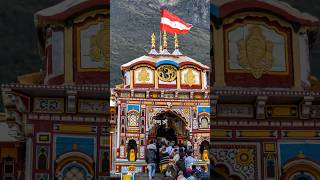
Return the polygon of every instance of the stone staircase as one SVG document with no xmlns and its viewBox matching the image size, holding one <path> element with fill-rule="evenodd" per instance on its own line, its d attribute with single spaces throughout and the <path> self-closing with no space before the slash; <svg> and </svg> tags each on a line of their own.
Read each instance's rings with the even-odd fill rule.
<svg viewBox="0 0 320 180">
<path fill-rule="evenodd" d="M 133 179 L 138 180 L 148 180 L 148 174 L 146 173 L 142 173 L 135 175 L 135 178 Z M 155 176 L 154 180 L 163 180 L 163 174 L 159 173 L 156 173 Z"/>
</svg>

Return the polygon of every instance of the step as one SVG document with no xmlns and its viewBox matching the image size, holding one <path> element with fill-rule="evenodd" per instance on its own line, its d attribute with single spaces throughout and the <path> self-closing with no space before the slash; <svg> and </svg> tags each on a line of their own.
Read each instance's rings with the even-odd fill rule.
<svg viewBox="0 0 320 180">
<path fill-rule="evenodd" d="M 134 176 L 136 177 L 133 179 L 138 180 L 148 180 L 148 174 L 146 173 L 140 173 Z M 159 173 L 156 173 L 155 176 L 154 180 L 163 180 L 163 174 Z"/>
</svg>

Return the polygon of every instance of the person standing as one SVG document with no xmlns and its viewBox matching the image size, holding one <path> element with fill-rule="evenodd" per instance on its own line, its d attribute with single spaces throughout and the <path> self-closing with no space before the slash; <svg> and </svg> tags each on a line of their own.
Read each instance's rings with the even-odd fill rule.
<svg viewBox="0 0 320 180">
<path fill-rule="evenodd" d="M 192 156 L 192 152 L 190 151 L 186 154 L 188 155 L 185 159 L 185 167 L 187 168 L 191 168 L 191 167 L 195 161 L 195 160 Z"/>
<path fill-rule="evenodd" d="M 152 180 L 154 178 L 155 174 L 156 165 L 157 157 L 156 152 L 157 154 L 157 148 L 155 142 L 154 143 L 153 139 L 147 147 L 147 152 L 146 159 L 148 171 L 149 180 Z"/>
</svg>

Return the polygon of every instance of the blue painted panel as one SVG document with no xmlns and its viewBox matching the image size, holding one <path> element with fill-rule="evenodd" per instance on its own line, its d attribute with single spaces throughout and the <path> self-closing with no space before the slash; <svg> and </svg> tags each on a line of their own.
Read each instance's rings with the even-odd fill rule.
<svg viewBox="0 0 320 180">
<path fill-rule="evenodd" d="M 156 67 L 157 67 L 164 64 L 168 64 L 176 66 L 178 69 L 179 65 L 179 64 L 172 60 L 162 60 L 156 63 Z"/>
<path fill-rule="evenodd" d="M 105 176 L 101 176 L 100 175 L 99 180 L 110 180 L 110 177 Z"/>
<path fill-rule="evenodd" d="M 210 106 L 198 106 L 197 109 L 198 113 L 205 112 L 210 113 Z"/>
<path fill-rule="evenodd" d="M 58 156 L 67 152 L 73 151 L 72 150 L 72 148 L 73 144 L 77 144 L 77 150 L 86 154 L 92 157 L 93 159 L 94 151 L 94 139 L 92 138 L 86 138 L 78 137 L 80 138 L 74 137 L 68 137 L 58 136 L 60 137 L 56 137 L 56 152 L 57 156 Z"/>
<path fill-rule="evenodd" d="M 280 151 L 281 163 L 283 166 L 285 162 L 290 159 L 295 157 L 300 153 L 298 152 L 303 152 L 305 156 L 306 157 L 310 158 L 315 161 L 320 162 L 320 144 L 302 143 L 298 143 L 300 144 L 280 144 Z"/>
<path fill-rule="evenodd" d="M 210 4 L 210 14 L 216 16 L 216 17 L 220 17 L 220 12 L 219 7 L 214 4 Z"/>
<path fill-rule="evenodd" d="M 131 110 L 135 110 L 139 112 L 140 112 L 140 105 L 134 104 L 128 104 L 127 106 L 127 110 L 130 111 Z"/>
</svg>

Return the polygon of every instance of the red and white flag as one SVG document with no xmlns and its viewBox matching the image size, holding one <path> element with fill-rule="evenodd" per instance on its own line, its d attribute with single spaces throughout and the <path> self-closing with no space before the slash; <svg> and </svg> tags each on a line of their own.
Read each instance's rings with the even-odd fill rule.
<svg viewBox="0 0 320 180">
<path fill-rule="evenodd" d="M 188 33 L 190 30 L 192 26 L 193 25 L 185 22 L 175 15 L 171 13 L 165 9 L 162 9 L 161 14 L 160 30 L 165 32 L 172 33 L 181 34 Z"/>
</svg>

